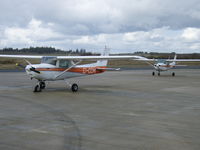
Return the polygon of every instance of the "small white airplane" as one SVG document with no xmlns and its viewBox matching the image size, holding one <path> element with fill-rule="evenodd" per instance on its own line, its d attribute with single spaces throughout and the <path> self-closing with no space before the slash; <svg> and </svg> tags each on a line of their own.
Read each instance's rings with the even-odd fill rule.
<svg viewBox="0 0 200 150">
<path fill-rule="evenodd" d="M 157 71 L 158 76 L 160 76 L 160 72 L 168 71 L 169 70 L 178 66 L 181 66 L 182 67 L 187 65 L 177 65 L 176 62 L 189 62 L 200 61 L 200 59 L 177 59 L 177 54 L 176 56 L 175 54 L 174 59 L 148 59 L 144 57 L 144 59 L 140 58 L 142 59 L 138 59 L 144 61 L 145 61 L 155 69 L 155 71 Z M 172 72 L 172 76 L 175 76 L 175 72 Z M 155 74 L 154 70 L 152 73 L 153 77 Z M 149 62 L 154 62 L 154 64 L 152 63 Z"/>
<path fill-rule="evenodd" d="M 107 50 L 106 47 L 104 53 L 100 56 L 43 56 L 21 55 L 0 55 L 0 57 L 11 58 L 20 58 L 25 59 L 25 60 L 28 64 L 25 68 L 26 73 L 33 79 L 33 78 L 37 80 L 38 80 L 38 82 L 34 89 L 34 92 L 41 92 L 46 86 L 45 81 L 49 81 L 64 80 L 71 78 L 89 75 L 92 75 L 102 73 L 108 70 L 118 70 L 120 69 L 108 68 L 107 69 L 107 64 L 108 60 L 113 59 L 144 59 L 144 57 L 138 56 L 109 56 L 108 48 Z M 67 82 L 73 92 L 77 92 L 78 90 L 78 85 L 74 82 L 72 85 Z M 41 59 L 41 63 L 39 64 L 32 64 L 26 59 Z M 95 63 L 86 64 L 82 65 L 79 65 L 83 60 L 92 61 L 98 61 Z"/>
</svg>

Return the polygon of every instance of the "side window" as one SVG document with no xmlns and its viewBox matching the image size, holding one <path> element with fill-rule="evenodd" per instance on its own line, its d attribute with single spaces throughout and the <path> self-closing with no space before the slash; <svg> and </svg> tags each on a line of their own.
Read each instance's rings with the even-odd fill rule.
<svg viewBox="0 0 200 150">
<path fill-rule="evenodd" d="M 54 60 L 49 64 L 56 65 L 56 60 Z"/>
<path fill-rule="evenodd" d="M 68 68 L 69 66 L 69 61 L 67 60 L 60 60 L 59 63 L 59 67 L 64 68 Z"/>
</svg>

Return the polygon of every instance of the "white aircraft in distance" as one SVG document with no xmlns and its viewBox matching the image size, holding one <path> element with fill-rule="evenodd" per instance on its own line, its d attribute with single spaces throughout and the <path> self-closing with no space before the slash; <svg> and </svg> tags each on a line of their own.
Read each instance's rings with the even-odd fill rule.
<svg viewBox="0 0 200 150">
<path fill-rule="evenodd" d="M 100 56 L 42 56 L 20 55 L 0 55 L 0 57 L 11 58 L 20 58 L 25 59 L 25 60 L 28 64 L 25 68 L 26 73 L 33 79 L 34 78 L 38 80 L 38 82 L 34 89 L 34 92 L 41 92 L 46 86 L 45 81 L 49 81 L 64 80 L 75 77 L 98 74 L 98 73 L 102 73 L 108 70 L 120 70 L 118 69 L 110 68 L 106 68 L 108 60 L 112 59 L 144 59 L 144 57 L 138 56 L 109 56 L 108 49 L 105 48 L 105 49 L 104 53 Z M 73 92 L 77 92 L 78 90 L 78 85 L 74 82 L 72 85 L 67 82 Z M 26 59 L 41 59 L 41 63 L 39 64 L 32 64 Z M 82 60 L 93 61 L 98 61 L 95 63 L 93 63 L 81 65 L 80 64 Z"/>
<path fill-rule="evenodd" d="M 187 66 L 185 65 L 177 65 L 176 62 L 189 62 L 200 61 L 200 59 L 175 59 L 177 58 L 177 54 L 176 56 L 175 54 L 174 59 L 148 59 L 144 57 L 142 60 L 142 58 L 137 60 L 145 61 L 155 69 L 155 71 L 159 72 L 158 73 L 158 76 L 160 76 L 160 72 L 167 71 L 178 66 Z M 172 76 L 175 76 L 175 72 L 172 72 Z M 152 73 L 153 77 L 155 74 L 154 70 Z M 156 62 L 153 64 L 149 62 L 151 62 Z"/>
</svg>

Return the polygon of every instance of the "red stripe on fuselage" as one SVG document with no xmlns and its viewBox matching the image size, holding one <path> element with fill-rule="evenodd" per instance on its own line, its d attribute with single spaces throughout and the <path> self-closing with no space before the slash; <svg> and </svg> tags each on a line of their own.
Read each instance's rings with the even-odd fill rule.
<svg viewBox="0 0 200 150">
<path fill-rule="evenodd" d="M 73 68 L 69 69 L 67 72 L 81 73 L 84 74 L 96 74 L 105 72 L 105 70 L 99 70 L 96 68 L 104 68 L 102 69 L 106 68 L 105 69 L 107 68 L 102 66 L 100 67 L 87 67 Z M 58 72 L 63 71 L 64 71 L 68 68 L 38 68 L 35 70 L 40 71 L 60 71 Z"/>
<path fill-rule="evenodd" d="M 172 65 L 161 65 L 157 67 L 164 67 L 168 68 L 175 67 Z"/>
</svg>

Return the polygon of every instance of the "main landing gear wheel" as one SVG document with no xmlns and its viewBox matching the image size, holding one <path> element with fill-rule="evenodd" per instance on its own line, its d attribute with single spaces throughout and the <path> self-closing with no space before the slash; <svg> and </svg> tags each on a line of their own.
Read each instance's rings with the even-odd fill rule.
<svg viewBox="0 0 200 150">
<path fill-rule="evenodd" d="M 173 71 L 172 76 L 175 76 L 175 72 L 174 73 Z"/>
<path fill-rule="evenodd" d="M 46 87 L 45 81 L 44 83 L 43 81 L 38 84 L 40 84 L 40 88 L 43 89 L 47 88 Z"/>
<path fill-rule="evenodd" d="M 34 92 L 41 92 L 41 88 L 39 84 L 37 84 L 34 89 Z"/>
<path fill-rule="evenodd" d="M 74 83 L 75 84 L 72 84 L 71 88 L 72 92 L 77 92 L 78 90 L 78 85 Z"/>
<path fill-rule="evenodd" d="M 155 74 L 155 72 L 152 72 L 152 76 L 156 75 Z"/>
</svg>

